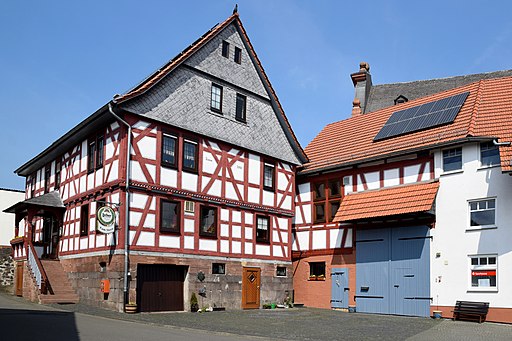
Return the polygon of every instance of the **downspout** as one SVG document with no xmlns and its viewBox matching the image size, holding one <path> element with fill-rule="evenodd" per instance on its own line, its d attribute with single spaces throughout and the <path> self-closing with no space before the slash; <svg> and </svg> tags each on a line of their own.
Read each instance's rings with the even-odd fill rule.
<svg viewBox="0 0 512 341">
<path fill-rule="evenodd" d="M 123 283 L 124 303 L 123 307 L 125 307 L 129 302 L 128 284 L 129 270 L 129 215 L 130 203 L 129 188 L 130 166 L 131 150 L 132 128 L 130 124 L 125 121 L 114 112 L 112 107 L 112 103 L 109 103 L 109 111 L 116 119 L 122 123 L 127 126 L 128 132 L 126 166 L 126 175 L 125 198 L 125 232 L 124 255 L 124 274 Z"/>
</svg>

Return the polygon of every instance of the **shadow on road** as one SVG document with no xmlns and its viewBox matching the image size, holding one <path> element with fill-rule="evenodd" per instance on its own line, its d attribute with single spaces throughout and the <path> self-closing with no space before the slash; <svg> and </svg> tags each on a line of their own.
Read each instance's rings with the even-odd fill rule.
<svg viewBox="0 0 512 341">
<path fill-rule="evenodd" d="M 70 341 L 79 340 L 78 332 L 75 321 L 75 316 L 73 312 L 42 311 L 38 310 L 10 309 L 0 309 L 0 330 L 2 330 L 2 339 L 7 340 L 68 340 Z"/>
</svg>

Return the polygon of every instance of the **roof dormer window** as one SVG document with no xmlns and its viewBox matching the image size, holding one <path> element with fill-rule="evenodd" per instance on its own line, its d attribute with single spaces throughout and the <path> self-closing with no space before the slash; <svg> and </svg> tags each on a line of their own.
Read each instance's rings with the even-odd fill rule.
<svg viewBox="0 0 512 341">
<path fill-rule="evenodd" d="M 401 95 L 398 96 L 398 97 L 394 99 L 394 103 L 395 105 L 408 102 L 408 100 L 405 96 Z"/>
</svg>

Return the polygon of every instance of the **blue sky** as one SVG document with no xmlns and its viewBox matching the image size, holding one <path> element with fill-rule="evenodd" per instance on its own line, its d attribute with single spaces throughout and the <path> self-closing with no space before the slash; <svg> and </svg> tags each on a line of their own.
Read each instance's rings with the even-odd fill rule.
<svg viewBox="0 0 512 341">
<path fill-rule="evenodd" d="M 346 118 L 350 115 L 354 91 L 349 75 L 357 71 L 360 60 L 369 62 L 374 84 L 402 82 L 500 70 L 512 69 L 512 3 L 508 1 L 370 1 L 361 2 L 349 1 L 234 0 L 144 1 L 30 1 L 5 0 L 0 3 L 0 116 L 4 130 L 0 137 L 0 187 L 23 189 L 24 179 L 12 173 L 15 169 L 33 157 L 74 126 L 110 100 L 114 94 L 124 92 L 169 60 L 217 23 L 228 17 L 237 1 L 241 19 L 301 143 L 304 148 L 326 124 Z"/>
</svg>

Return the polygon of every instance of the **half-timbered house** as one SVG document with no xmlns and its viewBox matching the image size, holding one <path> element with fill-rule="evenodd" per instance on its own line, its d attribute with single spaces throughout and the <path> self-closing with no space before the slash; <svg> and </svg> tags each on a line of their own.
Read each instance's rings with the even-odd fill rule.
<svg viewBox="0 0 512 341">
<path fill-rule="evenodd" d="M 512 265 L 511 252 L 512 233 L 509 227 L 512 217 L 508 208 L 512 202 L 511 158 L 512 154 L 512 72 L 507 71 L 417 82 L 372 86 L 368 65 L 362 62 L 360 71 L 351 75 L 356 91 L 351 118 L 327 125 L 305 149 L 309 160 L 298 172 L 293 252 L 295 300 L 308 306 L 356 310 L 360 312 L 423 316 L 431 316 L 434 309 L 451 318 L 456 300 L 490 302 L 489 321 L 512 322 L 512 299 L 507 288 L 512 284 L 512 278 L 507 270 Z"/>
<path fill-rule="evenodd" d="M 189 310 L 192 292 L 199 296 L 199 305 L 223 308 L 259 308 L 261 303 L 283 301 L 292 291 L 291 250 L 292 239 L 291 230 L 295 192 L 295 168 L 306 159 L 236 11 L 127 93 L 118 95 L 38 155 L 17 169 L 16 174 L 26 177 L 26 200 L 6 210 L 16 214 L 16 238 L 11 241 L 18 264 L 19 282 L 16 293 L 43 302 L 61 302 L 76 301 L 121 310 L 126 303 L 135 302 L 140 311 Z M 102 233 L 96 215 L 103 206 L 115 208 L 115 230 Z"/>
</svg>

